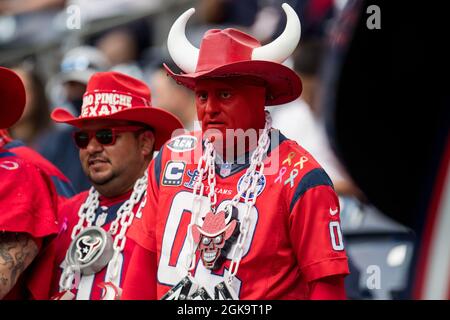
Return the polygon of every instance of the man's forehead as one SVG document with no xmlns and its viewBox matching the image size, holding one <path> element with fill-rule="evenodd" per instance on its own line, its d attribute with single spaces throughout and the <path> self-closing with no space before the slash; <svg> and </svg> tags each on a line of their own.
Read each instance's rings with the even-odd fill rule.
<svg viewBox="0 0 450 320">
<path fill-rule="evenodd" d="M 195 91 L 196 90 L 210 88 L 219 88 L 228 87 L 233 88 L 234 86 L 233 81 L 230 80 L 232 79 L 226 78 L 221 79 L 215 78 L 209 78 L 205 79 L 200 79 L 196 81 Z"/>
<path fill-rule="evenodd" d="M 123 126 L 127 126 L 132 125 L 134 124 L 129 121 L 120 120 L 104 119 L 99 119 L 95 120 L 88 120 L 83 122 L 80 128 L 84 130 L 88 129 L 91 130 L 99 129 L 104 128 L 109 128 Z"/>
</svg>

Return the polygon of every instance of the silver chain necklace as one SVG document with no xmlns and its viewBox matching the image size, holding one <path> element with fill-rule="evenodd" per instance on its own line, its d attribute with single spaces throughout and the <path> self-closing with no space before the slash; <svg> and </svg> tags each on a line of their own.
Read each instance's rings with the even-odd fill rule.
<svg viewBox="0 0 450 320">
<path fill-rule="evenodd" d="M 93 226 L 96 211 L 99 206 L 99 192 L 93 187 L 89 190 L 89 194 L 86 200 L 80 207 L 78 214 L 78 222 L 74 227 L 71 234 L 71 243 L 65 257 L 64 268 L 59 282 L 60 292 L 68 292 L 73 289 L 77 289 L 82 274 L 85 275 L 95 274 L 101 270 L 107 265 L 113 271 L 108 273 L 105 282 L 112 282 L 117 279 L 120 267 L 120 262 L 119 257 L 125 246 L 126 242 L 126 233 L 134 218 L 133 207 L 141 201 L 140 205 L 135 215 L 140 215 L 146 201 L 146 193 L 148 182 L 148 174 L 146 170 L 145 175 L 136 181 L 130 198 L 124 202 L 118 210 L 116 218 L 111 224 L 109 231 L 107 233 L 101 226 Z M 69 297 L 74 298 L 73 294 Z"/>
<path fill-rule="evenodd" d="M 229 272 L 225 280 L 216 286 L 214 299 L 238 299 L 237 295 L 231 287 L 234 278 L 238 270 L 241 259 L 244 252 L 244 246 L 251 223 L 250 214 L 258 196 L 256 189 L 258 181 L 263 175 L 264 167 L 263 159 L 268 150 L 270 143 L 269 133 L 272 125 L 272 120 L 270 114 L 266 111 L 266 120 L 264 129 L 258 140 L 258 144 L 250 159 L 250 165 L 247 169 L 242 178 L 242 188 L 237 188 L 238 192 L 232 199 L 226 210 L 230 219 L 233 206 L 236 210 L 241 197 L 245 194 L 244 198 L 245 210 L 240 226 L 239 233 L 236 244 L 233 249 Z M 201 179 L 206 171 L 209 188 L 208 198 L 210 203 L 211 212 L 215 213 L 215 208 L 217 201 L 217 195 L 215 191 L 216 182 L 215 171 L 215 164 L 216 152 L 212 143 L 207 138 L 204 143 L 205 148 L 197 167 L 198 175 L 193 188 L 193 199 L 191 220 L 187 230 L 189 249 L 185 264 L 186 276 L 163 296 L 162 299 L 213 299 L 206 290 L 198 285 L 192 273 L 196 266 L 196 246 L 193 236 L 192 229 L 200 217 L 202 197 L 204 190 L 204 185 Z"/>
</svg>

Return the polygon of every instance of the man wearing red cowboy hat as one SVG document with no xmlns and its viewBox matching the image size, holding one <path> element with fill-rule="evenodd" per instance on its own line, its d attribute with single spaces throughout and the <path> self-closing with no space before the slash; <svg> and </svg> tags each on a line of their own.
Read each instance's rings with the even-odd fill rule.
<svg viewBox="0 0 450 320">
<path fill-rule="evenodd" d="M 195 133 L 174 138 L 166 144 L 150 166 L 148 197 L 142 219 L 133 228 L 130 235 L 137 243 L 124 288 L 123 299 L 344 299 L 345 295 L 343 279 L 349 271 L 340 225 L 338 200 L 330 179 L 314 158 L 300 146 L 271 127 L 270 114 L 265 114 L 264 106 L 286 103 L 297 98 L 301 92 L 301 81 L 293 71 L 281 64 L 293 51 L 300 39 L 300 24 L 296 13 L 285 3 L 283 7 L 287 15 L 287 25 L 282 35 L 271 43 L 264 46 L 247 34 L 235 29 L 210 30 L 203 36 L 200 51 L 189 43 L 184 34 L 185 26 L 194 9 L 188 10 L 174 23 L 168 37 L 168 47 L 173 60 L 186 73 L 179 75 L 167 70 L 176 81 L 195 91 L 198 118 L 202 123 L 202 134 Z M 250 142 L 242 147 L 242 132 Z M 255 133 L 256 139 L 251 140 L 251 133 Z"/>
<path fill-rule="evenodd" d="M 146 84 L 136 79 L 117 72 L 99 72 L 92 76 L 87 85 L 80 116 L 75 117 L 63 108 L 54 109 L 51 116 L 54 121 L 67 123 L 78 128 L 74 135 L 74 140 L 79 150 L 81 164 L 85 173 L 93 185 L 90 190 L 81 193 L 73 197 L 60 208 L 59 216 L 62 226 L 59 235 L 52 243 L 49 252 L 37 265 L 30 287 L 36 299 L 76 299 L 83 300 L 116 299 L 120 297 L 122 282 L 127 271 L 128 263 L 135 242 L 127 237 L 128 228 L 133 221 L 140 218 L 142 208 L 146 201 L 147 179 L 147 168 L 153 155 L 171 135 L 173 131 L 182 127 L 180 121 L 174 116 L 164 110 L 152 106 L 150 91 Z M 49 273 L 48 268 L 53 269 L 51 280 L 46 283 L 39 280 Z"/>
<path fill-rule="evenodd" d="M 41 163 L 16 154 L 17 148 L 5 149 L 6 141 L 2 138 L 0 142 L 0 279 L 0 299 L 23 299 L 27 297 L 24 280 L 30 271 L 28 267 L 42 249 L 44 241 L 58 232 L 57 211 L 57 194 L 51 177 L 46 174 L 50 165 Z M 18 121 L 25 107 L 25 88 L 17 74 L 6 68 L 0 67 L 0 132 L 4 131 Z"/>
</svg>

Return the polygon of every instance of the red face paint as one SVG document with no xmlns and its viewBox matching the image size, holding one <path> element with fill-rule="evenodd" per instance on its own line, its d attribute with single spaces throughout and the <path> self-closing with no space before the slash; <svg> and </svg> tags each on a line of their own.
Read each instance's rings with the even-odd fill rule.
<svg viewBox="0 0 450 320">
<path fill-rule="evenodd" d="M 235 130 L 240 129 L 244 131 L 251 129 L 258 130 L 264 128 L 265 118 L 264 108 L 265 100 L 265 87 L 259 83 L 251 83 L 256 81 L 245 78 L 228 78 L 226 79 L 202 79 L 197 81 L 195 91 L 197 112 L 198 118 L 201 122 L 203 134 L 209 136 L 208 133 L 220 133 L 219 137 L 215 134 L 216 141 L 222 139 L 225 147 L 227 129 Z"/>
</svg>

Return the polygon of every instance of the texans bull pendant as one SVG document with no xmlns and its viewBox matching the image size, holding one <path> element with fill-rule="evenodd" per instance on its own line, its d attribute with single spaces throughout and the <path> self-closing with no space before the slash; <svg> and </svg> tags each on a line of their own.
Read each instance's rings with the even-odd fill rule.
<svg viewBox="0 0 450 320">
<path fill-rule="evenodd" d="M 108 264 L 112 257 L 114 252 L 113 247 L 113 241 L 112 236 L 101 227 L 93 226 L 85 229 L 78 234 L 73 240 L 70 245 L 66 258 L 69 265 L 75 265 L 79 267 L 82 274 L 87 275 L 95 274 L 101 270 Z"/>
</svg>

